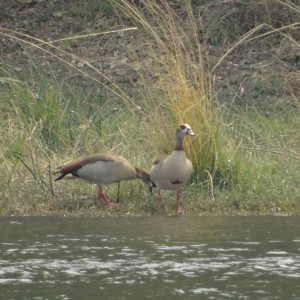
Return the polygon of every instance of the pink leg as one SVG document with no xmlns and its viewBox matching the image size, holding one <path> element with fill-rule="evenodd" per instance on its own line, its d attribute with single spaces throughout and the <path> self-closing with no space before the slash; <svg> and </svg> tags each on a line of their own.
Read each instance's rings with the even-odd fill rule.
<svg viewBox="0 0 300 300">
<path fill-rule="evenodd" d="M 180 208 L 181 194 L 182 194 L 181 190 L 178 190 L 177 193 L 177 202 L 176 211 L 177 213 L 181 213 L 182 211 L 181 206 Z"/>
<path fill-rule="evenodd" d="M 158 189 L 157 198 L 157 209 L 159 213 L 161 210 L 161 191 L 162 190 Z"/>
<path fill-rule="evenodd" d="M 107 206 L 111 208 L 112 207 L 115 205 L 104 195 L 102 187 L 99 187 L 98 193 L 99 197 L 99 202 L 100 202 L 99 204 L 101 205 L 101 200 L 105 202 Z"/>
</svg>

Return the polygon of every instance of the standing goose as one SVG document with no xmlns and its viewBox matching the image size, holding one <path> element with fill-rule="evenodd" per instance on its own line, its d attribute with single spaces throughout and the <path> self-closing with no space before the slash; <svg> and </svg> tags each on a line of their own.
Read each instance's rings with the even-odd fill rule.
<svg viewBox="0 0 300 300">
<path fill-rule="evenodd" d="M 60 173 L 61 175 L 56 178 L 55 181 L 61 180 L 67 175 L 72 175 L 65 178 L 80 178 L 94 184 L 97 184 L 99 188 L 98 192 L 99 198 L 99 202 L 104 201 L 108 207 L 113 207 L 113 203 L 104 195 L 103 190 L 104 186 L 122 181 L 126 181 L 140 178 L 148 188 L 151 193 L 153 184 L 150 180 L 150 175 L 144 170 L 140 168 L 135 168 L 130 164 L 128 160 L 123 157 L 111 154 L 96 154 L 88 156 L 82 158 L 69 164 L 59 167 L 59 171 L 55 173 Z"/>
<path fill-rule="evenodd" d="M 186 157 L 183 146 L 183 140 L 186 135 L 195 136 L 195 134 L 187 123 L 179 126 L 176 130 L 175 140 L 176 142 L 175 148 L 171 154 L 158 157 L 155 161 L 150 171 L 150 176 L 151 180 L 156 186 L 158 190 L 157 199 L 157 203 L 158 211 L 160 211 L 161 199 L 161 190 L 177 190 L 177 212 L 181 212 L 180 203 L 182 188 L 183 184 L 189 179 L 193 171 L 192 162 L 188 159 Z"/>
</svg>

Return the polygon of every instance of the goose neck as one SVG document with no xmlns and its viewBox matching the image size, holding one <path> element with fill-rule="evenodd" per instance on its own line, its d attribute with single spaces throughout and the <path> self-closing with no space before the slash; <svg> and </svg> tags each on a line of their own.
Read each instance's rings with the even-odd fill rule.
<svg viewBox="0 0 300 300">
<path fill-rule="evenodd" d="M 183 142 L 184 137 L 179 135 L 176 135 L 175 140 L 176 143 L 174 151 L 175 150 L 179 150 L 184 151 Z"/>
</svg>

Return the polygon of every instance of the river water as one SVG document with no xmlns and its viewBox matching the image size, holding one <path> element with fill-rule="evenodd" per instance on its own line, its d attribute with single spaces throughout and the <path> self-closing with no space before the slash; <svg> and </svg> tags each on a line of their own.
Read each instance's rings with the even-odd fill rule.
<svg viewBox="0 0 300 300">
<path fill-rule="evenodd" d="M 5 300 L 16 299 L 50 299 L 220 299 L 300 299 L 300 217 L 164 217 L 155 217 L 83 218 L 27 217 L 18 218 L 0 217 L 0 298 Z"/>
</svg>

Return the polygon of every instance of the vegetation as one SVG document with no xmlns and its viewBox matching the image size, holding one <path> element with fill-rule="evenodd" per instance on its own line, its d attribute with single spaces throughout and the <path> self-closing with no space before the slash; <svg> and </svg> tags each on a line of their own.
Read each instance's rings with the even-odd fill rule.
<svg viewBox="0 0 300 300">
<path fill-rule="evenodd" d="M 222 214 L 299 214 L 300 208 L 299 102 L 300 83 L 299 60 L 299 24 L 300 8 L 296 1 L 230 1 L 223 3 L 207 1 L 200 5 L 192 4 L 188 1 L 178 5 L 154 1 L 91 1 L 91 7 L 85 7 L 88 18 L 92 20 L 91 12 L 104 11 L 104 19 L 117 14 L 122 25 L 115 29 L 58 39 L 52 42 L 6 28 L 0 29 L 0 36 L 23 48 L 22 55 L 30 62 L 25 75 L 3 58 L 0 82 L 0 119 L 2 131 L 0 161 L 2 172 L 0 186 L 0 215 L 33 215 L 38 214 L 71 215 L 151 215 L 156 213 L 156 197 L 147 193 L 142 183 L 137 181 L 121 183 L 120 203 L 115 209 L 97 208 L 95 187 L 79 181 L 53 183 L 55 167 L 87 154 L 101 152 L 110 152 L 125 156 L 135 165 L 149 169 L 156 154 L 171 152 L 174 145 L 174 132 L 179 123 L 189 123 L 198 136 L 186 140 L 186 152 L 193 162 L 195 171 L 184 192 L 185 215 Z M 134 69 L 134 78 L 131 87 L 125 87 L 88 59 L 74 54 L 73 48 L 77 40 L 117 34 L 121 36 L 130 31 L 139 32 L 134 36 L 142 46 L 142 50 L 130 51 L 130 63 L 124 60 L 128 68 Z M 167 192 L 163 202 L 164 214 L 174 214 L 175 194 Z M 107 193 L 112 199 L 116 198 L 118 185 L 107 186 Z M 63 11 L 60 6 L 55 13 Z"/>
</svg>

